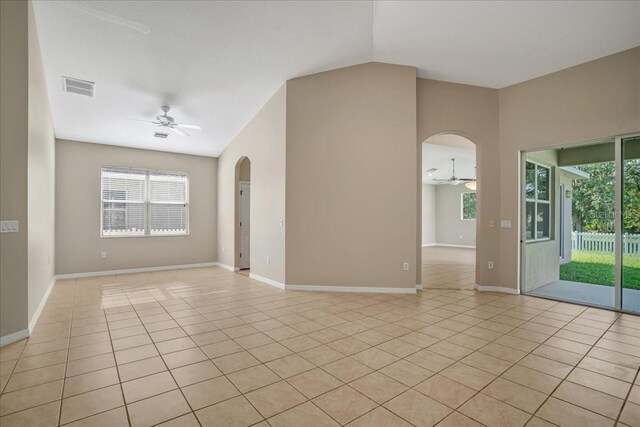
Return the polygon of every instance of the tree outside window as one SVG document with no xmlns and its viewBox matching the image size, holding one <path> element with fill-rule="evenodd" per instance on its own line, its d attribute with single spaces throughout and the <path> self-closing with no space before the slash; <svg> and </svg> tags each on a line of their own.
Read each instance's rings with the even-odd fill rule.
<svg viewBox="0 0 640 427">
<path fill-rule="evenodd" d="M 477 220 L 477 196 L 476 192 L 465 192 L 461 194 L 462 214 L 462 220 Z"/>
</svg>

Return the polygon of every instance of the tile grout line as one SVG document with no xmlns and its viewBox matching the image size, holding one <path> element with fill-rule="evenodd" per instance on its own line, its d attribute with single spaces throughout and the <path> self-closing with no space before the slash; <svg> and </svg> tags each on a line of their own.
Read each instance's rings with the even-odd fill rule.
<svg viewBox="0 0 640 427">
<path fill-rule="evenodd" d="M 67 352 L 65 361 L 62 390 L 60 396 L 60 405 L 57 424 L 58 426 L 61 425 L 64 399 L 64 393 L 66 381 L 66 375 L 69 361 L 70 347 L 71 335 L 73 328 L 73 314 L 75 310 L 75 302 L 77 294 L 77 279 L 74 279 L 74 288 L 73 303 L 71 306 L 71 319 L 68 338 L 67 341 Z M 47 304 L 45 303 L 45 309 Z"/>
<path fill-rule="evenodd" d="M 629 389 L 626 394 L 626 396 L 615 420 L 615 425 L 617 426 L 620 422 L 620 418 L 624 409 L 628 402 L 629 397 L 635 386 L 635 384 L 638 379 L 640 375 L 640 367 L 636 368 L 636 373 Z"/>
<path fill-rule="evenodd" d="M 578 366 L 595 346 L 597 342 L 591 345 L 589 349 L 572 368 L 568 374 L 562 380 L 552 391 L 538 408 L 534 414 L 536 417 L 538 413 L 547 402 L 553 395 L 556 391 L 567 379 L 571 374 Z M 574 404 L 570 402 L 565 402 L 572 405 L 586 410 L 590 412 L 606 418 L 610 418 L 603 415 L 582 407 Z M 610 325 L 605 332 L 606 333 L 620 317 L 620 313 L 616 318 Z M 589 309 L 587 308 L 580 313 L 581 315 Z M 539 417 L 543 419 L 547 421 L 545 418 Z M 591 389 L 596 391 L 600 390 Z M 565 400 L 559 399 L 563 401 Z M 623 405 L 624 407 L 624 400 Z M 588 388 L 592 389 L 589 387 Z M 615 419 L 614 422 L 615 424 Z"/>
<path fill-rule="evenodd" d="M 440 339 L 440 337 L 437 342 L 432 344 L 433 345 L 437 344 L 439 342 L 445 341 L 454 336 L 457 336 L 461 334 L 466 336 L 469 337 L 476 338 L 480 338 L 469 334 L 465 334 L 465 332 L 474 327 L 478 327 L 482 329 L 484 329 L 480 324 L 484 322 L 489 320 L 498 315 L 505 314 L 509 317 L 510 317 L 508 312 L 514 308 L 518 307 L 518 304 L 507 309 L 506 310 L 503 306 L 501 311 L 500 314 L 495 314 L 491 317 L 485 319 L 481 317 L 477 317 L 475 318 L 480 320 L 481 321 L 475 324 L 470 324 L 464 323 L 467 327 L 463 330 L 460 331 L 454 330 L 451 331 L 455 334 L 449 337 Z M 522 321 L 519 326 L 515 327 L 512 327 L 511 331 L 504 333 L 503 332 L 500 336 L 493 340 L 486 340 L 484 341 L 489 341 L 485 345 L 477 349 L 474 349 L 467 347 L 462 346 L 467 349 L 473 351 L 469 354 L 474 354 L 472 353 L 476 352 L 485 346 L 488 345 L 503 336 L 510 334 L 513 330 L 522 328 L 523 330 L 525 330 L 533 332 L 537 332 L 537 331 L 524 328 L 522 326 L 531 321 L 537 317 L 537 315 L 526 320 L 522 320 L 522 318 L 516 317 L 512 317 L 515 319 Z M 397 324 L 401 321 L 407 319 L 408 319 L 416 316 L 420 314 L 416 314 L 415 316 L 409 316 L 394 320 L 388 321 L 390 320 L 384 320 L 385 324 L 392 325 Z M 462 314 L 463 315 L 468 315 L 469 317 L 469 314 L 465 314 L 468 313 L 464 311 L 454 311 L 455 314 L 446 318 L 443 319 L 437 322 L 436 323 L 438 323 L 444 320 L 453 320 L 452 318 Z M 421 329 L 414 329 L 408 328 L 411 330 L 408 332 L 400 336 L 391 337 L 391 338 L 383 342 L 384 343 L 395 340 L 403 336 L 414 332 L 417 332 Z M 446 303 L 438 308 L 443 308 L 447 306 L 448 305 L 453 305 L 458 303 L 470 297 L 468 296 L 464 298 L 459 298 L 457 301 L 453 302 Z M 326 343 L 322 343 L 318 346 L 322 345 L 326 346 L 326 345 L 339 340 L 347 337 L 351 337 L 355 339 L 359 339 L 354 336 L 358 333 L 354 334 L 348 335 L 346 337 L 340 338 Z M 161 305 L 164 310 L 169 316 L 173 318 L 173 320 L 177 322 L 178 319 L 172 317 L 171 312 L 170 312 L 166 310 L 166 306 L 164 306 L 157 301 L 157 297 L 154 297 L 156 303 L 160 305 Z M 378 299 L 370 303 L 369 305 L 373 305 L 379 303 L 388 303 L 389 301 L 390 300 Z M 301 304 L 303 305 L 307 303 L 303 302 L 292 306 L 288 305 L 281 305 L 282 310 L 286 310 Z M 428 348 L 430 347 L 419 347 L 417 351 L 401 358 L 398 360 L 403 360 L 410 356 L 410 355 Z M 476 305 L 476 307 L 468 307 L 467 311 L 474 310 L 478 307 L 482 307 L 482 306 L 490 303 L 491 301 L 487 302 L 489 303 L 486 302 L 482 304 Z M 181 297 L 177 296 L 176 298 L 178 298 L 184 302 L 186 304 L 192 307 L 195 311 L 199 312 L 200 311 L 196 308 L 195 308 Z M 318 309 L 312 306 L 308 306 L 311 307 L 307 310 L 303 310 L 295 313 L 303 313 L 306 311 L 312 311 Z M 304 333 L 299 330 L 296 331 L 301 335 L 298 336 L 308 336 L 313 332 Z M 305 316 L 302 317 L 306 317 L 305 323 L 307 321 L 316 321 L 317 317 L 309 318 Z M 321 323 L 323 327 L 323 328 L 319 330 L 329 329 L 329 328 L 333 329 L 333 326 L 328 326 L 324 324 Z M 526 354 L 529 355 L 537 348 L 545 342 L 541 343 L 537 343 L 538 345 L 533 349 Z M 372 345 L 368 343 L 364 342 L 371 348 L 377 348 L 377 346 L 382 344 L 383 343 L 379 343 L 376 345 Z M 393 311 L 407 307 L 402 305 L 398 304 L 397 303 L 397 308 L 390 311 Z M 400 298 L 396 298 L 392 300 L 391 301 L 392 305 L 394 303 L 392 302 L 405 300 L 406 299 Z M 240 350 L 251 354 L 253 354 L 248 350 L 252 350 L 241 346 L 243 350 Z M 464 357 L 460 359 L 456 359 L 455 363 L 459 362 L 464 364 L 466 365 L 467 364 L 461 360 L 465 359 L 464 358 Z M 142 320 L 142 318 L 140 318 L 139 314 L 135 308 L 132 310 L 136 312 L 136 316 L 138 316 L 138 319 Z M 365 318 L 368 317 L 376 318 L 376 314 L 372 314 L 374 315 L 365 315 Z M 269 367 L 265 364 L 269 362 L 263 362 L 259 360 L 260 364 L 260 365 L 264 365 L 268 368 Z M 561 330 L 564 330 L 564 327 L 560 328 L 558 328 L 558 330 L 552 335 L 550 337 L 555 335 L 555 334 Z M 322 366 L 313 365 L 317 367 L 312 369 L 316 369 L 319 368 L 326 372 L 322 367 Z M 340 359 L 342 359 L 353 356 L 353 354 L 349 355 L 345 355 Z M 429 311 L 435 309 L 430 307 L 429 309 L 421 313 L 428 313 Z M 240 317 L 241 315 L 233 313 L 233 317 L 241 318 Z M 248 323 L 242 319 L 239 320 L 242 320 L 245 325 L 250 325 L 252 324 Z M 157 349 L 156 342 L 152 340 L 153 344 L 157 351 Z M 147 332 L 147 334 L 150 334 L 143 323 L 143 327 Z M 192 335 L 187 334 L 187 337 L 192 340 Z M 195 348 L 200 348 L 199 344 L 195 343 Z M 383 405 L 383 404 L 379 404 L 378 405 L 376 401 L 376 408 Z M 304 401 L 306 402 L 300 403 L 303 404 L 307 402 L 312 400 L 308 399 Z M 294 351 L 291 353 L 296 355 L 300 352 L 296 352 Z M 283 357 L 288 357 L 286 356 L 282 356 L 282 357 L 274 359 L 275 360 L 281 359 Z M 183 326 L 182 325 L 178 323 L 178 327 L 183 328 Z M 221 331 L 224 335 L 224 331 L 218 328 L 217 330 Z M 366 330 L 374 330 L 377 328 L 370 328 Z M 259 331 L 256 333 L 260 333 L 264 334 L 264 331 Z M 256 310 L 259 312 L 264 314 L 265 313 L 260 310 Z M 337 313 L 330 313 L 327 315 L 334 315 Z M 228 337 L 231 340 L 235 342 L 235 339 Z M 288 383 L 286 378 L 281 379 Z M 579 315 L 577 316 L 572 316 L 575 320 Z M 430 324 L 426 324 L 430 326 L 436 324 L 432 323 Z M 566 323 L 565 324 L 565 328 L 567 324 L 571 323 L 571 321 Z M 207 318 L 207 322 L 209 322 L 214 323 L 208 319 Z M 282 345 L 280 341 L 275 341 L 281 345 Z M 594 345 L 590 345 L 590 349 L 594 347 Z M 134 307 L 134 304 L 130 302 L 131 306 Z M 276 318 L 274 318 L 268 315 L 266 316 L 274 319 Z M 345 384 L 348 385 L 351 389 L 350 383 Z M 243 304 L 247 307 L 251 305 Z M 113 340 L 111 338 L 111 344 L 113 344 Z M 114 352 L 115 351 L 112 346 L 112 352 Z M 380 370 L 375 370 L 372 372 L 377 372 Z M 226 374 L 222 373 L 222 375 L 226 377 Z M 237 338 L 241 338 L 244 336 L 239 336 L 241 337 L 235 337 Z M 290 327 L 289 324 L 284 325 Z M 516 337 L 516 338 L 520 339 L 524 339 L 522 338 Z M 563 379 L 562 378 L 561 383 L 565 380 Z M 267 386 L 269 385 L 258 388 L 268 387 Z M 497 298 L 492 301 L 495 301 L 499 298 Z M 168 367 L 165 362 L 165 366 L 168 368 Z M 500 375 L 495 376 L 500 378 Z M 352 382 L 357 380 L 358 379 L 354 379 Z M 244 396 L 244 393 L 241 393 L 242 396 Z M 348 309 L 344 311 L 351 311 Z M 406 361 L 410 364 L 412 362 Z M 483 370 L 480 368 L 473 368 Z M 266 300 L 263 304 L 267 303 Z M 348 322 L 354 322 L 352 321 L 345 321 Z M 544 356 L 540 356 L 540 357 L 545 358 Z M 567 340 L 571 341 L 571 338 Z M 207 359 L 211 361 L 213 360 L 211 359 Z M 178 388 L 182 388 L 179 385 Z M 477 395 L 480 392 L 476 392 Z M 467 365 L 467 366 L 471 366 L 474 367 L 471 365 Z M 291 407 L 287 410 L 292 409 Z M 518 363 L 517 361 L 514 365 Z M 172 377 L 173 379 L 173 373 L 172 375 L 171 373 Z M 471 315 L 470 316 L 476 317 L 472 315 Z M 321 306 L 319 309 L 321 310 Z M 322 316 L 320 317 L 324 317 L 326 316 Z M 536 322 L 534 321 L 534 323 L 538 323 Z M 184 333 L 184 329 L 182 329 L 183 331 Z M 562 339 L 566 339 L 568 338 L 564 338 Z M 256 348 L 258 347 L 254 347 L 252 348 Z M 315 348 L 317 347 L 313 347 L 311 348 Z M 68 360 L 68 356 L 67 354 L 67 358 Z M 584 358 L 586 355 L 582 357 Z M 66 377 L 65 375 L 65 379 L 66 381 Z M 575 365 L 574 368 L 572 369 L 575 369 Z M 413 389 L 413 386 L 412 388 L 409 389 Z M 162 355 L 159 356 L 162 357 Z M 331 375 L 330 372 L 329 375 Z M 260 299 L 263 297 L 259 298 Z M 363 306 L 366 307 L 368 306 Z M 276 309 L 278 308 L 273 308 Z M 104 315 L 104 310 L 103 313 Z M 242 325 L 237 325 L 240 326 Z M 492 329 L 487 329 L 490 330 Z M 460 344 L 455 344 L 458 345 Z M 262 346 L 257 346 L 260 347 Z M 134 348 L 136 347 L 131 347 Z M 305 351 L 307 350 L 302 350 Z M 554 359 L 549 359 L 552 360 Z M 193 362 L 196 363 L 198 362 Z M 66 365 L 65 368 L 66 370 Z M 491 374 L 494 375 L 496 374 Z M 175 377 L 174 380 L 175 382 Z"/>
</svg>

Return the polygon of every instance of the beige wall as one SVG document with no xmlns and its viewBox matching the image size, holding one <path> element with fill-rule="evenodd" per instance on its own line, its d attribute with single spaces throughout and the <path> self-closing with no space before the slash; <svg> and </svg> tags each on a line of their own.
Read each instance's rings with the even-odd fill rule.
<svg viewBox="0 0 640 427">
<path fill-rule="evenodd" d="M 29 123 L 28 138 L 28 317 L 31 321 L 55 275 L 55 138 L 38 38 L 33 11 L 32 3 L 29 1 L 29 70 L 28 119 Z"/>
<path fill-rule="evenodd" d="M 422 223 L 422 245 L 431 245 L 436 243 L 436 185 L 422 184 Z"/>
<path fill-rule="evenodd" d="M 420 156 L 416 139 L 416 68 L 378 63 L 369 63 L 290 80 L 287 84 L 287 186 L 286 284 L 295 285 L 391 287 L 415 288 L 417 274 L 416 263 L 420 241 L 418 225 L 421 220 L 416 196 L 422 190 L 416 177 Z M 410 263 L 410 271 L 403 271 L 403 262 Z"/>
<path fill-rule="evenodd" d="M 423 79 L 417 79 L 417 126 L 418 132 L 417 141 L 419 145 L 431 136 L 443 133 L 453 133 L 466 137 L 476 144 L 478 198 L 477 245 L 476 282 L 481 285 L 494 286 L 499 284 L 500 254 L 500 242 L 499 213 L 501 196 L 499 190 L 500 180 L 499 155 L 500 151 L 498 123 L 498 90 Z M 494 261 L 494 270 L 488 270 L 488 261 Z M 490 228 L 490 221 L 494 221 L 495 227 Z M 421 170 L 417 173 L 421 180 Z"/>
<path fill-rule="evenodd" d="M 212 262 L 216 261 L 216 227 L 217 159 L 206 157 L 169 153 L 63 140 L 56 141 L 56 274 L 78 273 Z M 186 172 L 190 173 L 190 210 L 189 214 L 190 234 L 186 236 L 130 237 L 100 238 L 100 195 L 102 166 L 132 167 Z M 107 258 L 101 259 L 101 251 L 107 251 Z"/>
<path fill-rule="evenodd" d="M 285 226 L 279 222 L 285 219 L 285 156 L 286 86 L 282 86 L 248 124 L 224 151 L 218 160 L 218 240 L 217 247 L 218 261 L 229 266 L 237 266 L 237 255 L 239 248 L 235 241 L 236 211 L 236 167 L 239 160 L 246 156 L 251 160 L 251 196 L 250 213 L 251 221 L 250 244 L 251 273 L 282 283 L 285 279 Z M 266 257 L 270 257 L 270 264 L 266 263 Z"/>
<path fill-rule="evenodd" d="M 461 201 L 462 193 L 472 192 L 462 184 L 454 186 L 452 185 L 436 185 L 436 243 L 446 245 L 476 246 L 476 220 L 463 220 L 461 217 Z"/>
<path fill-rule="evenodd" d="M 27 269 L 28 247 L 27 195 L 28 177 L 27 159 L 28 151 L 28 3 L 21 1 L 0 1 L 0 220 L 19 220 L 19 233 L 0 233 L 0 336 L 5 336 L 26 329 L 28 324 L 28 273 Z"/>
<path fill-rule="evenodd" d="M 508 87 L 500 90 L 500 136 L 501 146 L 499 163 L 500 183 L 501 217 L 517 223 L 519 219 L 519 160 L 519 151 L 535 150 L 549 147 L 603 139 L 616 135 L 640 132 L 640 47 Z M 507 229 L 502 230 L 500 245 L 500 284 L 506 287 L 517 288 L 519 243 L 518 228 Z"/>
</svg>

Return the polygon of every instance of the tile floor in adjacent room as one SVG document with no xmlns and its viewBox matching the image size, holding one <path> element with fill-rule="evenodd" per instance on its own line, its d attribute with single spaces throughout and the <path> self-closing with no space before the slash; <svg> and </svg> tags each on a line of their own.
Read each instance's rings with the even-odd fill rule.
<svg viewBox="0 0 640 427">
<path fill-rule="evenodd" d="M 286 292 L 218 268 L 208 268 L 60 281 L 55 285 L 31 338 L 0 348 L 1 375 L 0 418 L 1 427 L 62 425 L 141 426 L 162 425 L 181 426 L 406 426 L 551 426 L 640 426 L 640 317 L 530 297 L 461 290 L 428 290 L 412 295 Z"/>
<path fill-rule="evenodd" d="M 475 269 L 476 253 L 475 249 L 439 246 L 422 247 L 422 281 L 423 289 L 473 289 L 475 282 Z"/>
</svg>

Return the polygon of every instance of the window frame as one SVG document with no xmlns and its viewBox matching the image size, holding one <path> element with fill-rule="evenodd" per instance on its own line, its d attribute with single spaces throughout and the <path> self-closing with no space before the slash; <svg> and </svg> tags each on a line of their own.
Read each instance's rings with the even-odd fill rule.
<svg viewBox="0 0 640 427">
<path fill-rule="evenodd" d="M 460 194 L 460 219 L 463 221 L 476 221 L 477 219 L 477 191 L 462 191 Z M 474 218 L 464 218 L 464 195 L 466 194 L 476 194 L 476 201 L 475 199 L 476 211 L 475 209 L 476 217 Z"/>
<path fill-rule="evenodd" d="M 554 186 L 553 182 L 553 167 L 536 161 L 529 160 L 525 160 L 525 178 L 524 183 L 525 205 L 525 219 L 526 217 L 526 207 L 527 203 L 533 203 L 534 207 L 533 217 L 532 221 L 533 225 L 533 230 L 531 239 L 526 237 L 526 222 L 524 223 L 526 243 L 530 243 L 550 241 L 552 240 L 553 232 L 554 215 L 552 202 L 553 196 L 553 190 Z M 538 213 L 538 205 L 541 204 L 548 206 L 548 210 L 549 214 L 548 219 L 548 236 L 539 238 L 537 237 L 538 227 L 538 223 L 537 219 Z M 548 186 L 547 190 L 548 196 L 548 200 L 543 200 L 538 198 L 538 168 L 545 168 L 548 172 Z M 534 165 L 534 179 L 533 198 L 527 197 L 527 193 L 526 188 L 527 184 L 526 173 L 526 169 L 527 163 Z"/>
<path fill-rule="evenodd" d="M 123 167 L 107 165 L 102 165 L 100 169 L 100 189 L 99 200 L 100 206 L 99 210 L 100 220 L 99 236 L 101 239 L 122 238 L 168 237 L 182 237 L 190 235 L 190 185 L 191 177 L 189 172 L 164 170 L 158 169 L 151 169 L 132 167 Z M 144 234 L 105 235 L 103 226 L 104 214 L 104 203 L 103 194 L 104 190 L 103 171 L 114 171 L 116 170 L 127 171 L 138 173 L 145 173 L 145 191 L 144 210 Z M 162 203 L 154 203 L 150 201 L 150 175 L 154 174 L 182 175 L 186 177 L 186 200 L 184 206 L 186 209 L 186 231 L 182 233 L 151 234 L 150 229 L 150 215 L 151 205 L 156 204 L 164 204 Z M 130 203 L 123 200 L 122 203 Z"/>
</svg>

